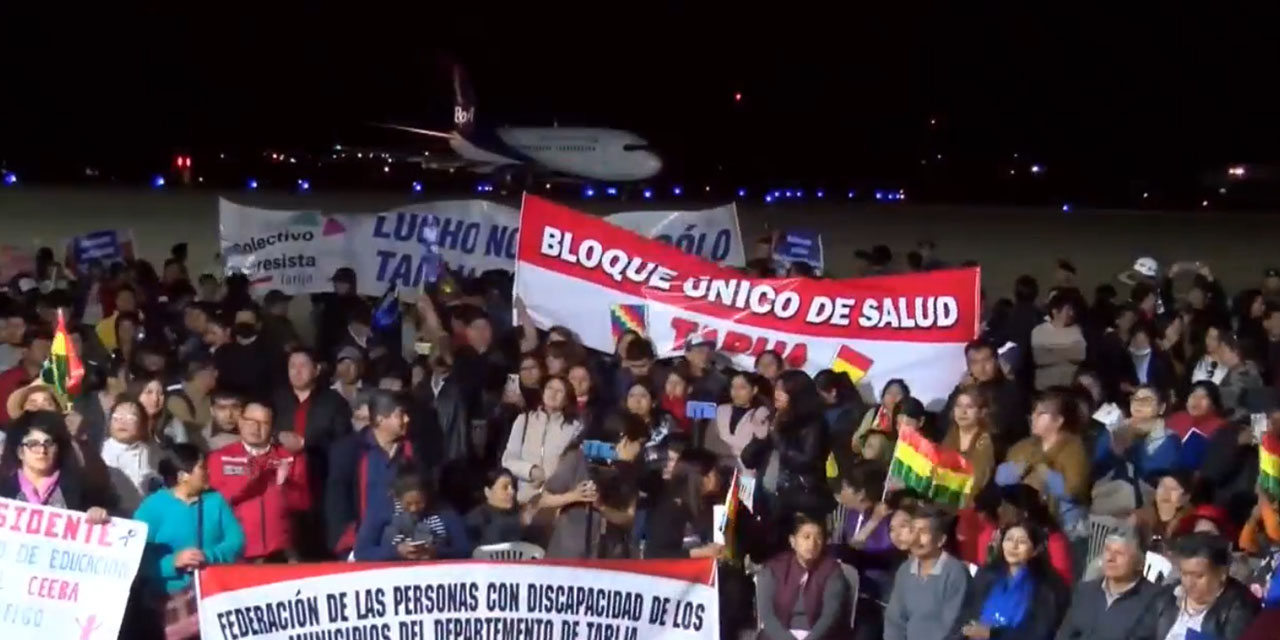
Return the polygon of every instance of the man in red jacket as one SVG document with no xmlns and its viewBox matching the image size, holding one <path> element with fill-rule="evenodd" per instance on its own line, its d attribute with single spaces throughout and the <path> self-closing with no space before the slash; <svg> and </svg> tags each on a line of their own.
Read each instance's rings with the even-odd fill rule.
<svg viewBox="0 0 1280 640">
<path fill-rule="evenodd" d="M 304 453 L 294 453 L 272 441 L 272 412 L 265 404 L 250 401 L 242 411 L 238 426 L 240 441 L 226 446 L 210 454 L 207 465 L 211 486 L 226 498 L 244 530 L 246 540 L 245 559 L 256 562 L 292 561 L 296 559 L 292 520 L 297 513 L 307 511 L 310 501 Z"/>
</svg>

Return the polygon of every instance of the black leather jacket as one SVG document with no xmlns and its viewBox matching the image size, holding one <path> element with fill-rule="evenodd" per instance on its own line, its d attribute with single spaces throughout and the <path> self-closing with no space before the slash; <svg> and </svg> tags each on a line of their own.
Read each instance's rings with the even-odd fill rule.
<svg viewBox="0 0 1280 640">
<path fill-rule="evenodd" d="M 1221 640 L 1235 640 L 1243 634 L 1260 610 L 1260 603 L 1245 586 L 1233 578 L 1229 578 L 1224 590 L 1206 614 L 1202 626 L 1201 631 Z M 1156 639 L 1164 639 L 1176 622 L 1179 614 L 1179 605 L 1172 589 L 1156 599 L 1153 605 L 1156 610 Z"/>
</svg>

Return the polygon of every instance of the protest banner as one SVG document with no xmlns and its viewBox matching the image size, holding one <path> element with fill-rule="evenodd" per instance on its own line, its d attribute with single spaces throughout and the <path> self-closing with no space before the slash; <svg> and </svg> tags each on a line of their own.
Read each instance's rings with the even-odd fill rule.
<svg viewBox="0 0 1280 640">
<path fill-rule="evenodd" d="M 78 272 L 94 260 L 104 266 L 133 259 L 136 251 L 131 231 L 101 230 L 75 236 L 68 240 L 65 255 L 66 266 L 73 272 Z"/>
<path fill-rule="evenodd" d="M 963 345 L 978 334 L 979 272 L 976 268 L 858 279 L 830 280 L 794 278 L 756 279 L 685 254 L 669 246 L 639 236 L 590 216 L 531 195 L 524 198 L 515 287 L 538 326 L 564 325 L 577 333 L 587 347 L 612 353 L 619 309 L 646 331 L 661 357 L 679 356 L 693 337 L 708 338 L 739 367 L 749 369 L 763 350 L 779 351 L 786 365 L 812 373 L 829 368 L 841 371 L 876 393 L 891 378 L 911 379 L 913 393 L 927 402 L 947 397 L 965 368 Z"/>
<path fill-rule="evenodd" d="M 794 263 L 799 262 L 806 263 L 812 266 L 817 274 L 822 274 L 824 266 L 822 238 L 820 234 L 811 230 L 797 229 L 788 229 L 777 232 L 774 239 L 773 252 L 773 258 L 784 270 Z"/>
<path fill-rule="evenodd" d="M 246 272 L 256 294 L 277 288 L 290 295 L 330 291 L 328 280 L 340 266 L 356 270 L 359 290 L 367 293 L 385 291 L 392 283 L 402 288 L 419 288 L 432 271 L 433 257 L 423 249 L 423 241 L 435 224 L 438 254 L 450 268 L 473 274 L 492 269 L 513 270 L 520 212 L 513 208 L 482 200 L 464 200 L 418 203 L 375 214 L 325 214 L 315 211 L 275 210 L 244 206 L 222 199 L 219 204 L 219 233 L 226 272 Z M 745 263 L 735 207 L 730 205 L 701 211 L 647 211 L 623 212 L 607 217 L 610 222 L 676 246 L 685 251 L 737 267 Z"/>
<path fill-rule="evenodd" d="M 147 536 L 147 526 L 142 522 L 116 518 L 104 525 L 89 524 L 84 513 L 0 498 L 0 636 L 7 638 L 63 638 L 87 640 L 109 640 L 118 636 L 131 586 L 139 567 Z"/>
<path fill-rule="evenodd" d="M 508 562 L 488 561 L 441 561 L 421 563 L 337 563 L 286 565 L 215 565 L 199 571 L 198 581 L 200 627 L 203 640 L 253 640 L 323 638 L 397 638 L 404 640 L 483 638 L 524 638 L 532 640 L 626 640 L 718 638 L 719 616 L 714 560 L 707 559 L 678 560 L 621 560 Z"/>
</svg>

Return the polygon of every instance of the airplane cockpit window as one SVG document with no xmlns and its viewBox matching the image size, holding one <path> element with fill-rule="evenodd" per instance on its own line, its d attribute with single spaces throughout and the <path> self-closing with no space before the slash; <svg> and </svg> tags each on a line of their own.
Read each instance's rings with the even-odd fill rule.
<svg viewBox="0 0 1280 640">
<path fill-rule="evenodd" d="M 651 145 L 642 143 L 634 143 L 630 144 L 623 144 L 623 150 L 628 152 L 633 151 L 648 151 L 652 149 Z"/>
</svg>

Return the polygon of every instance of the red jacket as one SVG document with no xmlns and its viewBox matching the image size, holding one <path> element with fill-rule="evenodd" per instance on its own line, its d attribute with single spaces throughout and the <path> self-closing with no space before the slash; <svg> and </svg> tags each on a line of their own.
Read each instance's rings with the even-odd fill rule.
<svg viewBox="0 0 1280 640">
<path fill-rule="evenodd" d="M 304 454 L 294 454 L 279 445 L 272 445 L 267 452 L 258 456 L 251 456 L 241 441 L 217 450 L 209 455 L 207 465 L 211 486 L 227 499 L 244 531 L 246 540 L 245 559 L 259 558 L 293 548 L 291 514 L 309 509 L 310 498 Z M 283 465 L 289 465 L 282 483 L 277 470 Z"/>
<path fill-rule="evenodd" d="M 0 373 L 0 422 L 9 422 L 13 417 L 8 415 L 7 402 L 11 394 L 30 383 L 33 380 L 21 363 Z"/>
</svg>

